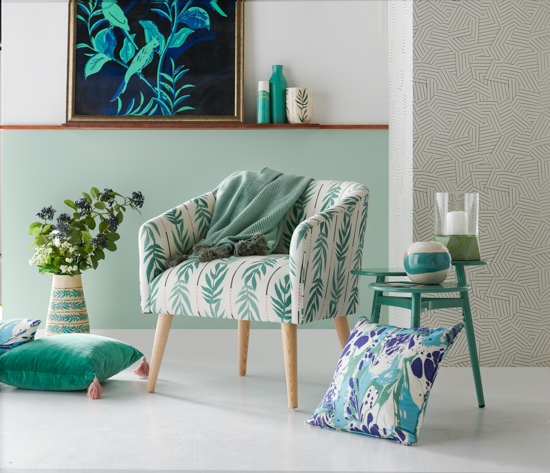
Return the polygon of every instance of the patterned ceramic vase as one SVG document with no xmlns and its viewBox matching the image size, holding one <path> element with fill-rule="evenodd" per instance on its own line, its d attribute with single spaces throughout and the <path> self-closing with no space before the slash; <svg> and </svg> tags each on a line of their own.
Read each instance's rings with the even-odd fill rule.
<svg viewBox="0 0 550 473">
<path fill-rule="evenodd" d="M 283 65 L 272 65 L 273 71 L 270 81 L 271 114 L 271 122 L 275 124 L 282 124 L 286 123 L 286 95 L 287 81 L 283 74 Z"/>
<path fill-rule="evenodd" d="M 443 244 L 433 241 L 428 242 L 417 242 L 408 247 L 404 256 L 404 264 L 405 270 L 408 276 L 414 283 L 421 284 L 438 284 L 442 282 L 447 278 L 451 265 L 451 256 L 447 248 Z"/>
<path fill-rule="evenodd" d="M 46 325 L 46 335 L 51 335 L 73 333 L 90 333 L 89 323 L 84 294 L 82 286 L 81 275 L 70 276 L 58 275 L 53 275 L 53 281 L 49 308 Z"/>
<path fill-rule="evenodd" d="M 305 124 L 310 122 L 312 117 L 312 93 L 310 88 L 287 88 L 286 93 L 286 111 L 288 122 L 292 124 Z"/>
<path fill-rule="evenodd" d="M 271 109 L 270 90 L 269 81 L 259 81 L 258 89 L 257 106 L 257 124 L 269 124 L 271 121 Z"/>
</svg>

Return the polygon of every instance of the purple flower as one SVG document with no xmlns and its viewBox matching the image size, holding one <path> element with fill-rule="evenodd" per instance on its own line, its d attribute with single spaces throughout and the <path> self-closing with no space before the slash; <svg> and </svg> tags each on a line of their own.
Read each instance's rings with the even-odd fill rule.
<svg viewBox="0 0 550 473">
<path fill-rule="evenodd" d="M 91 240 L 92 247 L 93 246 L 95 250 L 99 247 L 104 248 L 107 244 L 107 238 L 105 234 L 101 233 Z"/>
<path fill-rule="evenodd" d="M 52 206 L 48 206 L 50 207 L 44 207 L 40 212 L 36 214 L 40 219 L 46 221 L 53 220 L 56 211 L 54 210 Z"/>
<path fill-rule="evenodd" d="M 117 229 L 119 224 L 117 217 L 114 215 L 108 215 L 110 216 L 106 219 L 106 223 L 108 227 L 109 227 L 111 231 L 116 232 Z"/>
<path fill-rule="evenodd" d="M 66 237 L 70 230 L 70 226 L 66 223 L 65 222 L 58 219 L 58 223 L 52 229 L 57 230 L 58 234 L 56 235 L 61 238 L 62 238 Z"/>
<path fill-rule="evenodd" d="M 111 193 L 113 193 L 113 190 L 109 188 L 105 188 L 103 192 L 100 195 L 100 200 L 107 203 L 111 208 L 115 201 L 113 194 L 112 196 Z"/>
<path fill-rule="evenodd" d="M 132 192 L 132 196 L 131 199 L 134 206 L 138 208 L 142 208 L 144 204 L 144 198 L 143 194 L 139 191 L 135 191 L 137 192 Z"/>
<path fill-rule="evenodd" d="M 82 199 L 75 201 L 75 203 L 76 207 L 80 209 L 81 213 L 85 213 L 91 210 L 91 205 L 86 198 L 82 198 Z"/>
</svg>

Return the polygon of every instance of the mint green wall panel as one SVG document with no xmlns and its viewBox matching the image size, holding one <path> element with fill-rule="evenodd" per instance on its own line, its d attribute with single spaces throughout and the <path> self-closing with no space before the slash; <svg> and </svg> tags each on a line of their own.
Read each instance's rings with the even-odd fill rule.
<svg viewBox="0 0 550 473">
<path fill-rule="evenodd" d="M 352 180 L 366 184 L 371 191 L 364 261 L 367 265 L 386 266 L 388 256 L 388 130 L 326 130 L 122 131 L 3 131 L 2 152 L 3 309 L 5 318 L 26 317 L 46 318 L 52 277 L 41 274 L 27 263 L 33 253 L 27 246 L 31 240 L 27 233 L 28 227 L 42 207 L 52 204 L 58 212 L 64 209 L 63 199 L 78 197 L 83 189 L 110 187 L 125 195 L 140 189 L 147 199 L 141 214 L 129 212 L 120 228 L 121 239 L 116 253 L 109 253 L 97 270 L 86 271 L 82 277 L 91 329 L 155 328 L 156 316 L 140 314 L 139 307 L 137 237 L 140 223 L 193 197 L 212 189 L 227 175 L 241 169 L 259 170 L 267 166 L 286 172 L 310 176 L 319 179 Z M 236 322 L 186 317 L 174 319 L 174 328 L 236 328 Z M 367 287 L 368 279 L 362 278 L 362 313 L 370 312 L 370 299 Z M 332 321 L 323 321 L 307 327 L 333 327 Z M 276 324 L 257 324 L 258 328 L 278 328 Z"/>
</svg>

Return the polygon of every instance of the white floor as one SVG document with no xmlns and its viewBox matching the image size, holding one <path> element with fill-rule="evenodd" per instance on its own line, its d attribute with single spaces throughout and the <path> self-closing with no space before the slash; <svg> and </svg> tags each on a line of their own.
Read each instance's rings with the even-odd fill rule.
<svg viewBox="0 0 550 473">
<path fill-rule="evenodd" d="M 175 331 L 171 334 L 156 393 L 146 393 L 144 380 L 137 379 L 129 370 L 104 383 L 103 398 L 94 402 L 84 392 L 57 393 L 19 390 L 0 384 L 0 472 L 147 471 L 346 471 L 423 472 L 548 472 L 550 463 L 550 368 L 486 368 L 482 370 L 487 404 L 485 409 L 478 409 L 470 370 L 463 368 L 441 368 L 432 394 L 418 445 L 407 448 L 391 441 L 309 427 L 303 423 L 317 406 L 330 382 L 339 353 L 336 335 L 333 331 L 311 330 L 299 332 L 299 410 L 287 410 L 280 331 L 260 330 L 251 332 L 248 375 L 242 378 L 237 375 L 236 331 Z M 152 331 L 101 331 L 133 344 L 149 355 L 151 349 Z"/>
</svg>

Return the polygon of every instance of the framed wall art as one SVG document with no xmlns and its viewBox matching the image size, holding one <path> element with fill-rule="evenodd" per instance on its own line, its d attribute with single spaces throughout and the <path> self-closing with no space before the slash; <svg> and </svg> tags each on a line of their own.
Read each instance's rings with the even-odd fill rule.
<svg viewBox="0 0 550 473">
<path fill-rule="evenodd" d="M 244 0 L 69 0 L 69 48 L 67 118 L 68 123 L 88 122 L 195 123 L 243 123 L 243 70 Z"/>
</svg>

